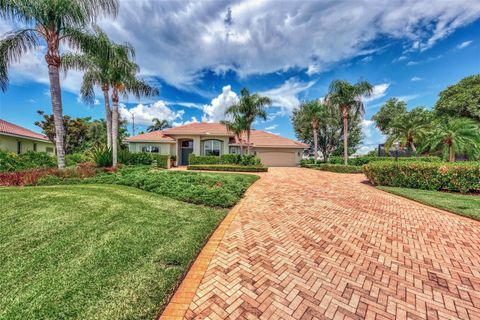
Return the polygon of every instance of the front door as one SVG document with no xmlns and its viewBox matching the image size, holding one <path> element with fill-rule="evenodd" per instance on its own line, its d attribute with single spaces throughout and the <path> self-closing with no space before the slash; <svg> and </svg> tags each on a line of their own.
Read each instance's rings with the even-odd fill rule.
<svg viewBox="0 0 480 320">
<path fill-rule="evenodd" d="M 189 156 L 193 151 L 193 140 L 183 140 L 185 141 L 181 141 L 181 165 L 188 165 L 188 162 Z"/>
</svg>

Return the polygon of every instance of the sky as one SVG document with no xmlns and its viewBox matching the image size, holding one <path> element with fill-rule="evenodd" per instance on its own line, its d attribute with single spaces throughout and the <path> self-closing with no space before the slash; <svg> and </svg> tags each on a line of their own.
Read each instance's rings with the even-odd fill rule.
<svg viewBox="0 0 480 320">
<path fill-rule="evenodd" d="M 224 119 L 224 110 L 239 99 L 240 91 L 243 87 L 271 98 L 273 103 L 268 109 L 269 119 L 256 121 L 253 127 L 291 138 L 296 138 L 291 123 L 291 112 L 303 101 L 325 97 L 331 80 L 342 79 L 352 82 L 367 80 L 374 86 L 374 95 L 365 100 L 366 113 L 363 123 L 363 141 L 358 153 L 367 153 L 385 140 L 370 119 L 387 99 L 396 97 L 407 102 L 409 109 L 418 106 L 433 107 L 441 90 L 469 75 L 480 73 L 480 0 L 396 0 L 282 1 L 278 0 L 200 1 L 120 0 L 120 12 L 116 19 L 100 20 L 99 24 L 115 42 L 130 42 L 136 50 L 136 61 L 141 69 L 140 76 L 160 89 L 160 96 L 138 100 L 130 98 L 121 100 L 121 114 L 130 122 L 134 114 L 137 133 L 146 129 L 154 118 L 166 119 L 174 126 L 199 121 L 215 122 Z M 39 132 L 34 122 L 40 119 L 37 110 L 51 111 L 48 77 L 43 48 L 27 54 L 9 70 L 10 84 L 6 93 L 0 92 L 0 118 Z M 103 98 L 100 94 L 93 105 L 85 105 L 78 96 L 83 74 L 73 70 L 61 79 L 64 114 L 76 117 L 104 118 Z M 0 19 L 0 36 L 21 26 L 17 22 Z"/>
</svg>

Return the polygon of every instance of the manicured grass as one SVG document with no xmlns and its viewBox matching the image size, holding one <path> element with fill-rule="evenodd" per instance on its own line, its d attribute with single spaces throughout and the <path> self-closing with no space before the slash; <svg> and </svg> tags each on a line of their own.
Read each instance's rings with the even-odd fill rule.
<svg viewBox="0 0 480 320">
<path fill-rule="evenodd" d="M 465 195 L 461 194 L 436 191 L 414 189 L 393 187 L 388 187 L 378 186 L 379 189 L 411 199 L 428 205 L 472 218 L 480 221 L 480 196 L 474 195 Z"/>
<path fill-rule="evenodd" d="M 130 187 L 109 185 L 56 186 L 0 188 L 0 253 L 0 319 L 153 319 L 164 305 L 179 279 L 184 273 L 211 233 L 226 214 L 226 210 L 190 204 Z"/>
</svg>

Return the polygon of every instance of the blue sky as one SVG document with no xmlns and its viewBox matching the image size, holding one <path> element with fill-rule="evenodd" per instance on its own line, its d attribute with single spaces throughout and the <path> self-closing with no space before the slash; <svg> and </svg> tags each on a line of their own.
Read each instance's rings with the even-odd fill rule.
<svg viewBox="0 0 480 320">
<path fill-rule="evenodd" d="M 289 118 L 292 111 L 302 100 L 321 98 L 326 94 L 330 82 L 335 79 L 345 79 L 353 82 L 364 78 L 375 86 L 375 95 L 367 101 L 364 128 L 364 140 L 360 150 L 365 152 L 384 140 L 370 119 L 387 98 L 396 97 L 407 101 L 409 109 L 418 106 L 433 107 L 441 89 L 480 71 L 480 2 L 471 0 L 445 1 L 410 0 L 396 1 L 304 1 L 290 2 L 245 0 L 241 1 L 168 1 L 121 1 L 120 13 L 116 20 L 101 20 L 100 24 L 115 41 L 132 43 L 137 51 L 136 59 L 141 68 L 141 75 L 161 89 L 158 97 L 137 101 L 123 100 L 122 114 L 129 119 L 132 112 L 136 115 L 137 131 L 144 130 L 153 117 L 166 119 L 176 125 L 197 121 L 218 121 L 222 119 L 225 108 L 236 101 L 242 87 L 271 97 L 274 103 L 268 110 L 270 115 L 268 120 L 255 122 L 255 128 L 295 138 Z M 22 62 L 13 66 L 10 73 L 11 83 L 6 93 L 0 93 L 0 118 L 38 131 L 33 122 L 39 119 L 36 110 L 51 111 L 47 73 L 42 50 L 26 54 Z M 103 101 L 99 94 L 97 103 L 92 106 L 85 105 L 77 98 L 82 74 L 72 71 L 62 80 L 64 113 L 73 116 L 103 118 Z M 0 35 L 15 28 L 15 22 L 0 20 Z"/>
</svg>

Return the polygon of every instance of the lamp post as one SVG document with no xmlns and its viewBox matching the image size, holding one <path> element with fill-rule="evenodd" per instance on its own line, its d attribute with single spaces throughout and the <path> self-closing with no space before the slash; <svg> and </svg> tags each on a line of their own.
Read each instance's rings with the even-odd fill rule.
<svg viewBox="0 0 480 320">
<path fill-rule="evenodd" d="M 399 142 L 394 142 L 393 145 L 395 149 L 395 161 L 398 161 L 398 156 L 399 146 Z"/>
</svg>

